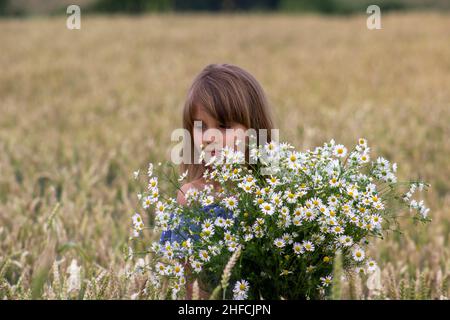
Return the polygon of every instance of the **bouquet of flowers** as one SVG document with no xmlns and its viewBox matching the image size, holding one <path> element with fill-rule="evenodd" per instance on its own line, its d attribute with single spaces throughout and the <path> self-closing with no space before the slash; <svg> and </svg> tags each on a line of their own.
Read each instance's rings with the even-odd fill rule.
<svg viewBox="0 0 450 320">
<path fill-rule="evenodd" d="M 250 148 L 250 156 L 258 165 L 242 165 L 244 153 L 227 147 L 206 163 L 204 178 L 220 185 L 219 190 L 208 184 L 201 191 L 191 187 L 185 194 L 187 205 L 181 206 L 171 197 L 164 198 L 160 195 L 157 176 L 153 175 L 154 166 L 150 164 L 147 177 L 148 187 L 139 197 L 143 206 L 154 220 L 154 228 L 172 235 L 147 247 L 152 256 L 152 262 L 145 267 L 155 288 L 166 288 L 173 298 L 178 298 L 186 282 L 195 278 L 208 285 L 211 292 L 226 299 L 318 299 L 327 297 L 333 282 L 332 273 L 335 255 L 338 251 L 345 269 L 363 268 L 369 272 L 376 268 L 376 262 L 367 256 L 366 247 L 374 237 L 382 238 L 388 231 L 395 230 L 400 210 L 408 211 L 412 219 L 423 222 L 430 221 L 424 202 L 413 199 L 414 191 L 429 188 L 428 184 L 418 181 L 399 182 L 396 177 L 397 165 L 381 157 L 372 162 L 367 141 L 361 138 L 351 151 L 333 140 L 311 151 L 299 152 L 290 144 L 272 142 Z M 133 217 L 134 237 L 139 237 L 144 227 L 141 214 L 135 213 Z M 185 173 L 177 179 L 177 189 L 185 177 Z M 185 273 L 186 265 L 190 266 L 191 273 Z"/>
</svg>

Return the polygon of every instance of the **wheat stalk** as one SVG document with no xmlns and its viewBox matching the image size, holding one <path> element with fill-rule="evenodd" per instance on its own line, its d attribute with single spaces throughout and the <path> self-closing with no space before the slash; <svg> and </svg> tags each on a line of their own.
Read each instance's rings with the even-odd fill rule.
<svg viewBox="0 0 450 320">
<path fill-rule="evenodd" d="M 230 258 L 225 267 L 223 273 L 220 285 L 215 288 L 209 299 L 212 300 L 217 299 L 218 296 L 220 291 L 223 290 L 223 299 L 225 300 L 226 287 L 227 289 L 231 275 L 232 270 L 236 263 L 241 253 L 241 247 L 238 247 Z"/>
</svg>

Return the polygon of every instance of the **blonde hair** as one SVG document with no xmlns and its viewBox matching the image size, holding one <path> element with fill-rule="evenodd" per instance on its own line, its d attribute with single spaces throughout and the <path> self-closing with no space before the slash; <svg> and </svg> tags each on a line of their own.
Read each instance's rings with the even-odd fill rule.
<svg viewBox="0 0 450 320">
<path fill-rule="evenodd" d="M 187 94 L 183 112 L 183 126 L 190 134 L 191 139 L 184 139 L 186 148 L 194 149 L 193 132 L 195 107 L 202 106 L 207 113 L 221 123 L 229 123 L 234 122 L 242 125 L 249 129 L 255 129 L 257 133 L 259 129 L 267 129 L 267 140 L 271 142 L 271 137 L 270 130 L 273 129 L 273 122 L 268 101 L 263 89 L 256 79 L 248 72 L 237 66 L 229 64 L 210 64 L 203 69 L 195 78 Z M 190 163 L 182 163 L 180 168 L 182 172 L 188 171 L 187 181 L 195 180 L 202 177 L 204 169 L 203 164 L 194 164 L 194 153 L 191 151 L 191 159 Z"/>
</svg>

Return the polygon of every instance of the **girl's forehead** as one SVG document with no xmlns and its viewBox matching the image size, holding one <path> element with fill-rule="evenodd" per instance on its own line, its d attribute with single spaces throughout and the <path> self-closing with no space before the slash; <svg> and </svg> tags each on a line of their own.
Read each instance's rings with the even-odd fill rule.
<svg viewBox="0 0 450 320">
<path fill-rule="evenodd" d="M 197 104 L 193 106 L 193 118 L 198 120 L 199 119 L 203 120 L 204 121 L 215 121 L 216 119 L 209 113 L 206 110 L 203 106 Z"/>
</svg>

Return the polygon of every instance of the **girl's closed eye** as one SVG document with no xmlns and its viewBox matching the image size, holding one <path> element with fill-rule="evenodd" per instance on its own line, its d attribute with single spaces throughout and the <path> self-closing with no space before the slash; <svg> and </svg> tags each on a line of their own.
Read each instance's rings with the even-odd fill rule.
<svg viewBox="0 0 450 320">
<path fill-rule="evenodd" d="M 205 123 L 204 123 L 200 120 L 196 120 L 194 123 L 194 129 L 200 130 L 204 131 L 207 130 L 207 127 Z"/>
</svg>

